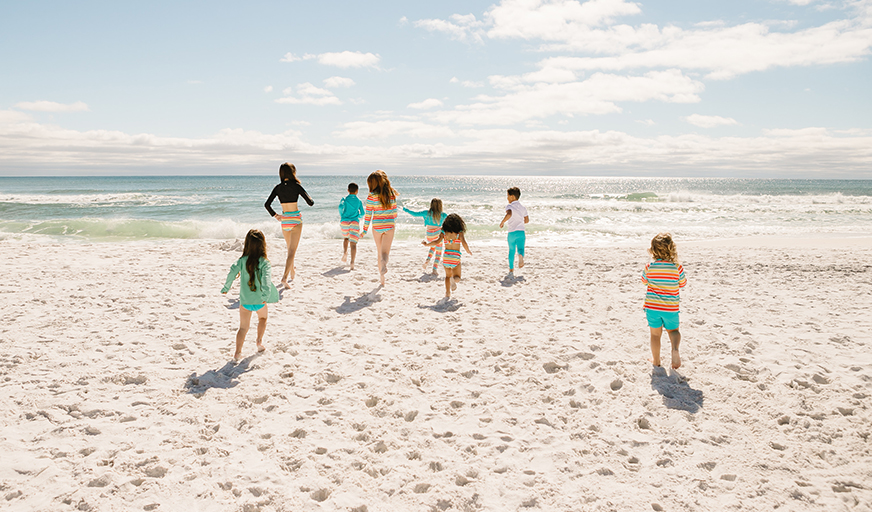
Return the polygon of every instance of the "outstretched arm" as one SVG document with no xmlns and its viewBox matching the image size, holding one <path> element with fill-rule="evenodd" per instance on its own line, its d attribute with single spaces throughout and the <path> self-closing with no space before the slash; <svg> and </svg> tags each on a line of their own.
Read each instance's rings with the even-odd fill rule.
<svg viewBox="0 0 872 512">
<path fill-rule="evenodd" d="M 444 238 L 444 234 L 440 233 L 439 237 L 435 240 L 433 242 L 427 243 L 426 241 L 422 241 L 422 245 L 428 246 L 435 246 L 441 244 Z"/>
<path fill-rule="evenodd" d="M 508 210 L 505 216 L 501 222 L 500 223 L 500 228 L 504 227 L 505 222 L 506 222 L 511 218 L 512 214 L 511 210 Z"/>
<path fill-rule="evenodd" d="M 223 294 L 227 293 L 231 287 L 234 281 L 239 275 L 239 260 L 237 260 L 231 267 L 226 279 L 225 285 L 222 287 L 221 292 Z"/>
<path fill-rule="evenodd" d="M 404 212 L 414 217 L 422 218 L 426 216 L 429 212 L 429 210 L 426 210 L 418 212 L 413 211 L 403 206 L 402 208 Z"/>
<path fill-rule="evenodd" d="M 464 235 L 463 233 L 460 233 L 460 238 L 462 245 L 463 246 L 467 253 L 471 255 L 472 253 L 470 250 Z"/>
</svg>

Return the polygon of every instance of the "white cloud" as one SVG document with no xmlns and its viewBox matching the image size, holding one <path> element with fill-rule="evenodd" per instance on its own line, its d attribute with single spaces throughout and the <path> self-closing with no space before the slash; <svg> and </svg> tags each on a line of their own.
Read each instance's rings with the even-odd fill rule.
<svg viewBox="0 0 872 512">
<path fill-rule="evenodd" d="M 334 53 L 322 53 L 317 56 L 318 62 L 324 65 L 346 68 L 376 67 L 380 60 L 379 54 L 346 51 Z"/>
<path fill-rule="evenodd" d="M 706 116 L 704 115 L 694 114 L 683 118 L 689 123 L 695 126 L 706 128 L 729 125 L 737 125 L 738 123 L 735 119 L 718 116 Z"/>
<path fill-rule="evenodd" d="M 269 85 L 271 86 L 268 86 L 264 87 L 264 92 L 267 93 L 271 93 L 273 90 L 273 86 Z"/>
<path fill-rule="evenodd" d="M 779 67 L 807 66 L 855 61 L 868 55 L 872 42 L 872 27 L 841 19 L 824 25 L 795 32 L 770 32 L 769 26 L 757 23 L 747 23 L 739 26 L 699 30 L 684 30 L 674 27 L 668 27 L 662 30 L 652 26 L 643 26 L 638 29 L 625 27 L 621 30 L 600 31 L 585 38 L 565 43 L 569 49 L 614 53 L 612 56 L 592 57 L 554 57 L 540 62 L 541 67 L 555 67 L 573 70 L 606 70 L 613 71 L 644 68 L 672 67 L 707 71 L 710 79 L 728 79 L 738 75 Z M 617 32 L 623 32 L 619 38 Z"/>
<path fill-rule="evenodd" d="M 469 88 L 479 88 L 484 87 L 485 84 L 483 82 L 475 81 L 470 81 L 466 80 L 461 82 L 457 77 L 453 77 L 448 83 L 458 83 L 464 87 Z"/>
<path fill-rule="evenodd" d="M 645 138 L 618 131 L 574 131 L 495 129 L 472 129 L 453 132 L 447 127 L 412 121 L 381 121 L 373 123 L 348 123 L 335 136 L 375 139 L 398 135 L 445 138 L 452 137 L 452 144 L 442 140 L 431 143 L 388 145 L 352 145 L 314 144 L 306 141 L 300 131 L 290 130 L 276 135 L 229 128 L 204 138 L 171 138 L 104 130 L 77 131 L 36 122 L 23 112 L 0 111 L 0 169 L 7 174 L 55 173 L 60 160 L 67 170 L 85 172 L 142 172 L 143 168 L 208 170 L 219 163 L 230 172 L 241 172 L 266 160 L 284 161 L 290 151 L 307 161 L 309 168 L 332 174 L 350 165 L 403 167 L 426 172 L 505 172 L 506 168 L 530 168 L 541 174 L 576 173 L 581 166 L 594 166 L 600 173 L 617 174 L 807 177 L 852 177 L 869 179 L 872 166 L 872 135 L 866 130 L 856 134 L 840 134 L 824 128 L 812 127 L 800 130 L 769 129 L 760 136 L 715 138 L 696 134 Z"/>
<path fill-rule="evenodd" d="M 442 106 L 444 102 L 434 98 L 430 98 L 423 101 L 409 104 L 407 108 L 418 109 L 428 109 Z"/>
<path fill-rule="evenodd" d="M 347 88 L 355 85 L 354 80 L 350 78 L 334 76 L 324 80 L 325 87 L 332 88 L 336 88 L 343 87 Z"/>
<path fill-rule="evenodd" d="M 638 25 L 614 24 L 616 18 L 641 14 L 639 4 L 622 0 L 592 0 L 582 3 L 576 0 L 504 0 L 485 13 L 486 36 L 495 39 L 520 39 L 539 42 L 541 51 L 583 52 L 591 55 L 583 57 L 556 57 L 540 62 L 542 70 L 586 71 L 591 70 L 616 71 L 651 68 L 674 68 L 706 71 L 709 79 L 728 79 L 738 75 L 778 67 L 805 66 L 852 62 L 868 57 L 872 48 L 872 12 L 867 1 L 846 3 L 855 16 L 800 30 L 793 30 L 794 19 L 727 26 L 721 21 L 708 21 L 688 30 L 673 26 L 659 26 L 648 23 Z M 456 38 L 473 33 L 459 25 L 441 20 L 422 20 L 422 28 L 443 31 Z M 783 27 L 781 31 L 771 31 L 774 26 Z M 485 29 L 477 26 L 478 33 Z"/>
<path fill-rule="evenodd" d="M 590 0 L 583 3 L 573 0 L 503 0 L 500 4 L 492 7 L 486 14 L 491 26 L 487 34 L 490 38 L 505 38 L 540 39 L 546 41 L 568 41 L 592 27 L 610 24 L 617 17 L 641 14 L 641 9 L 637 4 L 623 0 Z"/>
<path fill-rule="evenodd" d="M 541 119 L 557 114 L 604 114 L 621 112 L 618 102 L 643 102 L 653 100 L 676 103 L 694 103 L 700 100 L 698 94 L 704 89 L 703 84 L 684 75 L 679 70 L 651 71 L 643 76 L 624 76 L 596 73 L 584 81 L 565 83 L 539 83 L 528 85 L 518 77 L 491 77 L 493 86 L 508 91 L 502 96 L 479 95 L 475 104 L 458 106 L 454 110 L 432 113 L 432 118 L 442 122 L 455 122 L 467 125 L 489 124 L 494 125 L 509 125 L 533 119 Z"/>
<path fill-rule="evenodd" d="M 418 138 L 448 138 L 456 136 L 449 127 L 429 124 L 423 122 L 411 121 L 386 120 L 373 122 L 355 122 L 345 123 L 342 130 L 333 132 L 333 136 L 354 139 L 383 139 L 397 134 Z"/>
<path fill-rule="evenodd" d="M 473 14 L 463 15 L 455 14 L 450 17 L 451 21 L 436 19 L 427 19 L 415 21 L 413 26 L 433 32 L 442 32 L 448 35 L 452 39 L 464 42 L 472 41 L 481 43 L 483 39 L 485 23 L 476 19 Z"/>
<path fill-rule="evenodd" d="M 652 126 L 656 124 L 653 120 L 649 119 L 645 119 L 647 120 L 638 120 L 635 122 L 648 126 Z"/>
<path fill-rule="evenodd" d="M 22 110 L 44 112 L 55 112 L 59 113 L 76 112 L 81 112 L 90 111 L 86 103 L 80 101 L 69 104 L 57 103 L 57 102 L 41 100 L 42 101 L 26 102 L 20 102 L 15 104 L 14 107 Z"/>
<path fill-rule="evenodd" d="M 288 53 L 279 61 L 284 62 L 294 62 L 304 60 L 318 60 L 319 64 L 344 68 L 377 67 L 381 58 L 378 54 L 347 51 L 341 52 L 332 52 L 317 54 L 305 54 L 302 56 L 298 56 L 292 53 Z"/>
<path fill-rule="evenodd" d="M 319 88 L 307 82 L 297 85 L 297 92 L 298 96 L 292 96 L 293 91 L 290 87 L 283 90 L 284 97 L 275 100 L 276 103 L 287 104 L 303 104 L 320 106 L 329 105 L 341 105 L 343 102 L 330 91 L 326 89 Z"/>
<path fill-rule="evenodd" d="M 280 60 L 280 62 L 289 62 L 287 63 L 303 60 L 303 58 L 299 57 L 294 54 L 289 52 L 284 55 Z"/>
</svg>

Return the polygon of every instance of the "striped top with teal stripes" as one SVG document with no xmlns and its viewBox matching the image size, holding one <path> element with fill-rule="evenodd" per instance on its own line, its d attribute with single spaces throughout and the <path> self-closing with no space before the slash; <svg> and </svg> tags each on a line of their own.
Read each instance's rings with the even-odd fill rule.
<svg viewBox="0 0 872 512">
<path fill-rule="evenodd" d="M 687 281 L 682 266 L 665 260 L 656 260 L 647 264 L 642 274 L 642 281 L 648 285 L 645 302 L 643 308 L 660 311 L 679 312 L 679 289 L 685 286 Z"/>
</svg>

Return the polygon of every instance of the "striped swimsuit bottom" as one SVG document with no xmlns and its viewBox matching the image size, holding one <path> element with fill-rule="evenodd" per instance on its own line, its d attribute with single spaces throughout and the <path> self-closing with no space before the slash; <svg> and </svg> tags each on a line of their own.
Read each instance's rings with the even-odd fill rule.
<svg viewBox="0 0 872 512">
<path fill-rule="evenodd" d="M 296 227 L 302 224 L 301 215 L 299 210 L 294 211 L 284 212 L 281 217 L 282 231 L 292 231 Z"/>
<path fill-rule="evenodd" d="M 342 233 L 344 239 L 349 239 L 352 243 L 357 243 L 360 238 L 359 225 L 359 221 L 353 221 L 341 221 L 340 225 Z"/>
<path fill-rule="evenodd" d="M 393 211 L 375 212 L 373 213 L 371 222 L 373 231 L 377 233 L 384 233 L 389 231 L 395 227 L 396 211 L 395 208 Z"/>
<path fill-rule="evenodd" d="M 426 226 L 426 233 L 425 237 L 427 242 L 430 243 L 434 241 L 438 238 L 442 231 L 441 226 Z"/>
<path fill-rule="evenodd" d="M 461 260 L 461 253 L 459 249 L 451 249 L 445 248 L 443 255 L 443 264 L 445 268 L 455 268 L 460 264 Z"/>
</svg>

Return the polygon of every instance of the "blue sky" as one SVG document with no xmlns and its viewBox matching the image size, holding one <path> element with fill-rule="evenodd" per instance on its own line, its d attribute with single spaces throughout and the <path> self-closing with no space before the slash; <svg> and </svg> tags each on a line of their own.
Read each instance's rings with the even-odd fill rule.
<svg viewBox="0 0 872 512">
<path fill-rule="evenodd" d="M 273 174 L 282 161 L 291 161 L 307 174 L 354 174 L 380 168 L 396 174 L 479 174 L 872 178 L 872 0 L 842 1 L 812 0 L 713 1 L 535 0 L 412 2 L 50 2 L 38 1 L 0 3 L 0 175 L 62 174 Z"/>
</svg>

